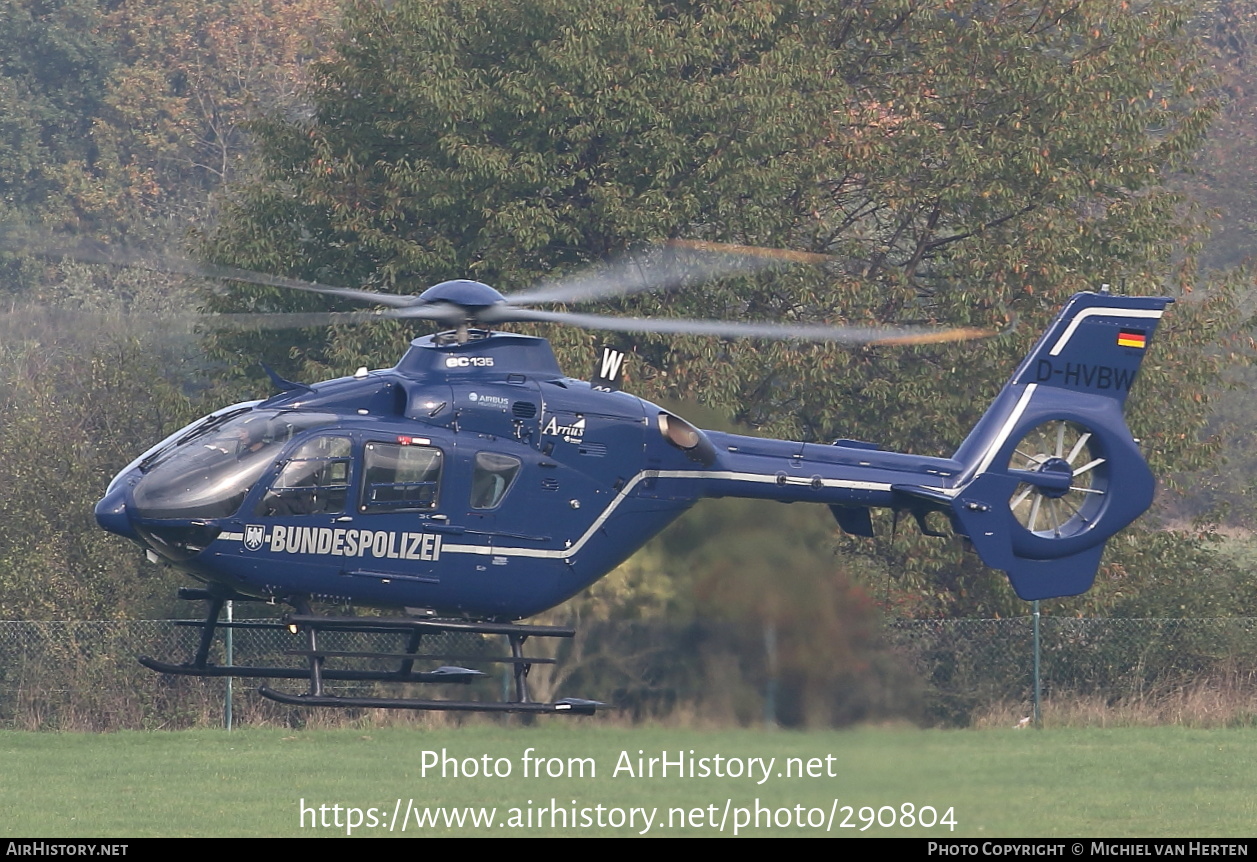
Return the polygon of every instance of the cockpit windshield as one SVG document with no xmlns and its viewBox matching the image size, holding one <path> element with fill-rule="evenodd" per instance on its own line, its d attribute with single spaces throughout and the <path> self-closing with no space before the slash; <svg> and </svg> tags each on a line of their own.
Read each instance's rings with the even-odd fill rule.
<svg viewBox="0 0 1257 862">
<path fill-rule="evenodd" d="M 153 464 L 134 490 L 135 510 L 140 517 L 158 519 L 227 517 L 238 510 L 251 487 L 259 481 L 287 443 L 298 433 L 337 421 L 333 414 L 293 411 L 252 410 L 194 436 L 167 452 Z"/>
</svg>

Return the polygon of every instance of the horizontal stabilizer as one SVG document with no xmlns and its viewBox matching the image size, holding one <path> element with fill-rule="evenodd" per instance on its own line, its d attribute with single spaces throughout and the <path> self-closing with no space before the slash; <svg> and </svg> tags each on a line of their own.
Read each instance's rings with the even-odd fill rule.
<svg viewBox="0 0 1257 862">
<path fill-rule="evenodd" d="M 914 508 L 924 504 L 931 510 L 944 511 L 950 511 L 953 500 L 953 496 L 938 489 L 915 485 L 903 485 L 897 484 L 890 487 L 896 498 L 896 503 L 904 508 Z"/>
</svg>

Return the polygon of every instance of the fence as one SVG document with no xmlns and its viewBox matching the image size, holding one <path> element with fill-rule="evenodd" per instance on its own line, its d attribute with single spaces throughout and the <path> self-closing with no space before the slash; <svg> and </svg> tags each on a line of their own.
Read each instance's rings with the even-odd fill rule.
<svg viewBox="0 0 1257 862">
<path fill-rule="evenodd" d="M 692 716 L 747 725 L 766 719 L 793 725 L 842 724 L 858 720 L 904 718 L 931 725 L 964 726 L 988 716 L 1027 710 L 1032 690 L 1032 620 L 1028 617 L 1002 620 L 889 621 L 858 661 L 808 674 L 777 672 L 763 634 L 714 624 L 618 623 L 586 626 L 555 668 L 533 668 L 540 697 L 574 695 L 605 700 L 619 706 L 622 720 Z M 181 728 L 221 724 L 227 681 L 160 675 L 144 669 L 135 660 L 140 653 L 181 662 L 195 651 L 198 631 L 171 621 L 0 622 L 0 727 L 34 729 Z M 1228 699 L 1224 721 L 1250 721 L 1257 712 L 1257 619 L 1074 619 L 1043 617 L 1041 679 L 1049 718 L 1071 698 L 1110 711 L 1129 704 L 1159 705 L 1161 720 L 1182 720 L 1167 706 L 1193 694 Z M 283 629 L 239 629 L 234 632 L 234 664 L 292 665 L 302 660 L 288 653 L 305 645 Z M 258 698 L 252 684 L 235 684 L 235 722 L 292 724 L 346 720 L 340 713 L 320 718 Z M 461 633 L 424 647 L 424 652 L 446 651 L 469 655 L 502 653 L 501 644 Z M 397 650 L 361 633 L 326 633 L 320 646 L 349 652 Z M 498 696 L 506 671 L 499 671 L 480 684 L 482 697 Z M 277 684 L 298 691 L 302 682 Z"/>
<path fill-rule="evenodd" d="M 1174 710 L 1187 708 L 1183 699 L 1210 691 L 1216 697 L 1208 709 L 1227 711 L 1226 721 L 1245 720 L 1257 713 L 1257 618 L 1175 619 L 1087 619 L 1043 617 L 1041 623 L 1041 681 L 1046 702 L 1083 701 L 1093 708 L 1145 708 L 1171 721 Z M 937 724 L 963 725 L 1000 704 L 1025 706 L 1027 716 L 1033 690 L 1032 619 L 893 622 L 887 627 L 887 645 L 925 682 L 926 714 Z"/>
</svg>

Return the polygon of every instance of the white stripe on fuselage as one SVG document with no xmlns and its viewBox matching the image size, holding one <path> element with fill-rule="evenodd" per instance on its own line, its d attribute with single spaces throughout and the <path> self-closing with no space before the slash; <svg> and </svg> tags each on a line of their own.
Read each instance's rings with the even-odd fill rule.
<svg viewBox="0 0 1257 862">
<path fill-rule="evenodd" d="M 577 554 L 610 517 L 623 501 L 628 498 L 637 484 L 647 479 L 709 479 L 752 482 L 766 484 L 776 484 L 781 482 L 776 474 L 761 474 L 730 471 L 644 471 L 638 474 L 624 487 L 577 541 L 567 548 L 555 550 L 444 544 L 444 553 L 460 553 L 558 559 L 566 559 Z M 821 479 L 822 487 L 854 490 L 891 491 L 891 483 L 833 479 Z M 812 478 L 787 478 L 785 485 L 812 485 Z M 939 488 L 940 493 L 954 495 L 958 490 Z"/>
<path fill-rule="evenodd" d="M 684 470 L 666 471 L 651 470 L 638 473 L 621 489 L 577 541 L 562 549 L 549 549 L 470 545 L 442 543 L 441 554 L 459 553 L 486 556 L 509 556 L 535 558 L 566 559 L 578 553 L 630 495 L 637 485 L 648 479 L 720 480 L 750 482 L 760 484 L 783 484 L 795 486 L 812 486 L 815 480 L 811 478 L 786 478 L 784 484 L 777 474 L 765 474 L 730 471 L 696 471 Z M 838 488 L 852 490 L 891 491 L 891 483 L 835 479 L 821 479 L 821 488 Z M 243 532 L 223 532 L 218 539 L 226 541 L 243 541 Z M 937 492 L 951 496 L 957 494 L 959 489 L 937 488 Z"/>
</svg>

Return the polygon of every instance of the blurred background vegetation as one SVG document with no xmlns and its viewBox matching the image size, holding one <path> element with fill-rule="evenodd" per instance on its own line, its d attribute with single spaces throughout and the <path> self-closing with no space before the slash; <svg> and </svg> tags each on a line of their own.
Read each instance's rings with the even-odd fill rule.
<svg viewBox="0 0 1257 862">
<path fill-rule="evenodd" d="M 476 277 L 508 291 L 664 238 L 691 238 L 824 252 L 834 262 L 608 304 L 627 313 L 819 322 L 976 324 L 1006 333 L 976 344 L 857 349 L 650 336 L 617 341 L 631 356 L 629 391 L 671 404 L 701 425 L 819 442 L 849 436 L 905 451 L 949 455 L 1067 295 L 1097 286 L 1176 297 L 1127 412 L 1164 487 L 1155 511 L 1111 543 L 1094 591 L 1043 606 L 1054 617 L 1257 617 L 1250 466 L 1256 459 L 1250 251 L 1257 223 L 1257 0 L 1084 0 L 1065 4 L 903 0 L 691 3 L 449 0 L 0 0 L 0 464 L 0 619 L 146 619 L 184 613 L 171 596 L 182 578 L 94 527 L 90 509 L 118 469 L 173 429 L 228 402 L 269 394 L 259 359 L 302 381 L 392 364 L 414 332 L 394 324 L 261 334 L 199 331 L 189 312 L 333 308 L 319 298 L 73 261 L 37 248 L 94 241 L 141 254 L 173 254 L 325 282 L 412 293 L 444 278 Z M 678 642 L 664 652 L 730 698 L 726 714 L 750 722 L 761 707 L 737 701 L 738 655 L 769 661 L 784 723 L 842 723 L 862 714 L 831 695 L 886 679 L 885 621 L 1019 617 L 1027 611 L 1005 582 L 953 543 L 921 538 L 913 524 L 880 519 L 875 541 L 840 536 L 824 510 L 744 501 L 705 503 L 596 587 L 547 616 L 582 623 L 585 673 L 636 653 L 598 646 L 598 627 L 655 622 L 717 626 L 724 634 L 689 655 Z M 590 367 L 597 340 L 579 331 L 542 329 L 573 377 Z"/>
</svg>

